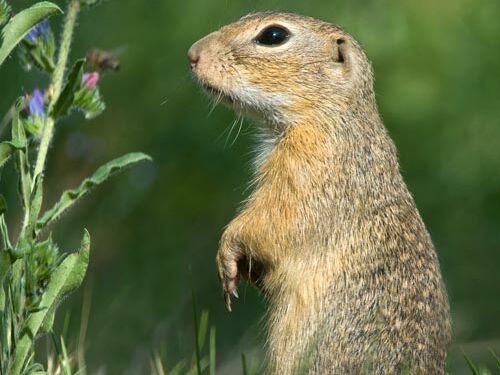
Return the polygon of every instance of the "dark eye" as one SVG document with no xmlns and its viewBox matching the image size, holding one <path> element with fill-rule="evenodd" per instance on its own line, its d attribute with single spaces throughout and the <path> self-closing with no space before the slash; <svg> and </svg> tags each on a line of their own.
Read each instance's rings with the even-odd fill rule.
<svg viewBox="0 0 500 375">
<path fill-rule="evenodd" d="M 290 35 L 289 31 L 285 28 L 277 25 L 273 25 L 266 28 L 256 37 L 255 41 L 259 44 L 270 46 L 276 46 L 284 43 L 289 39 Z"/>
</svg>

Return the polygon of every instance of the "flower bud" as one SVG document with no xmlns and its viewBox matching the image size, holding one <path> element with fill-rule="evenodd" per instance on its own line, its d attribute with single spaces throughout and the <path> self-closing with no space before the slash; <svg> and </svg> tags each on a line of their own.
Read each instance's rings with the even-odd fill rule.
<svg viewBox="0 0 500 375">
<path fill-rule="evenodd" d="M 47 39 L 49 35 L 50 29 L 48 19 L 44 19 L 32 28 L 26 36 L 25 39 L 31 43 L 35 43 L 41 38 Z"/>
<path fill-rule="evenodd" d="M 37 87 L 33 92 L 33 93 L 29 99 L 28 107 L 29 109 L 29 114 L 32 116 L 43 117 L 45 116 L 44 97 L 44 93 L 40 90 Z"/>
<path fill-rule="evenodd" d="M 92 72 L 90 73 L 85 73 L 83 76 L 82 84 L 85 88 L 90 89 L 91 89 L 95 88 L 99 80 L 100 76 L 98 72 Z"/>
</svg>

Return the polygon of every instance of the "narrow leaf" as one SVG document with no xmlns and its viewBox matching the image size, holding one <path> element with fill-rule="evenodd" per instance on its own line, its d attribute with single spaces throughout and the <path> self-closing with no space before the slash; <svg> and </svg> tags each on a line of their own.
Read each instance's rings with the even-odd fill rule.
<svg viewBox="0 0 500 375">
<path fill-rule="evenodd" d="M 204 310 L 203 310 L 201 315 L 199 328 L 198 333 L 198 345 L 200 349 L 200 351 L 202 351 L 204 347 L 205 341 L 208 325 L 208 311 Z"/>
<path fill-rule="evenodd" d="M 4 283 L 4 279 L 10 269 L 11 263 L 10 253 L 4 250 L 0 250 L 0 315 L 2 315 L 4 311 L 5 307 L 5 292 L 3 284 Z"/>
<path fill-rule="evenodd" d="M 9 249 L 11 254 L 13 258 L 18 259 L 19 259 L 23 258 L 25 254 L 30 253 L 28 252 L 32 249 L 32 245 L 31 241 L 24 236 L 20 236 L 14 248 Z"/>
<path fill-rule="evenodd" d="M 500 369 L 500 358 L 498 357 L 493 349 L 489 348 L 489 350 L 491 353 L 496 362 L 496 364 L 499 371 Z"/>
<path fill-rule="evenodd" d="M 90 237 L 87 231 L 85 231 L 80 251 L 68 255 L 58 267 L 54 271 L 40 302 L 40 306 L 47 307 L 40 311 L 29 315 L 26 321 L 25 329 L 22 334 L 17 343 L 15 353 L 13 357 L 15 359 L 8 373 L 19 374 L 24 366 L 29 350 L 32 346 L 37 335 L 43 323 L 51 313 L 52 309 L 56 307 L 61 300 L 69 293 L 80 286 L 84 278 L 88 265 L 89 259 Z"/>
<path fill-rule="evenodd" d="M 11 142 L 6 141 L 0 143 L 0 166 L 1 168 L 14 152 L 18 150 L 23 148 L 24 145 L 18 144 Z"/>
<path fill-rule="evenodd" d="M 11 264 L 11 260 L 9 252 L 4 250 L 0 250 L 0 283 L 2 283 L 4 278 L 7 273 L 9 269 Z"/>
<path fill-rule="evenodd" d="M 7 226 L 4 215 L 2 215 L 4 214 L 0 215 L 0 233 L 2 241 L 3 242 L 1 242 L 4 248 L 11 248 L 10 238 Z"/>
<path fill-rule="evenodd" d="M 248 375 L 247 364 L 246 357 L 243 352 L 241 355 L 242 369 L 242 374 L 244 375 Z"/>
<path fill-rule="evenodd" d="M 13 108 L 12 117 L 12 142 L 21 147 L 25 147 L 27 144 L 27 140 L 23 125 L 20 119 L 19 115 L 21 111 L 25 108 L 27 104 L 24 99 L 25 98 L 20 97 L 16 101 Z"/>
<path fill-rule="evenodd" d="M 464 359 L 465 359 L 470 370 L 473 375 L 480 375 L 480 374 L 474 363 L 472 361 L 467 355 L 464 351 L 463 353 Z"/>
<path fill-rule="evenodd" d="M 7 229 L 7 225 L 5 222 L 5 217 L 4 215 L 7 210 L 7 202 L 2 194 L 0 194 L 0 237 L 2 241 L 3 248 L 9 248 L 10 246 L 9 232 Z M 1 269 L 1 264 L 0 267 Z"/>
<path fill-rule="evenodd" d="M 216 328 L 211 326 L 210 331 L 210 346 L 209 353 L 210 363 L 209 374 L 211 375 L 215 375 L 216 363 Z"/>
<path fill-rule="evenodd" d="M 9 111 L 9 113 L 12 117 L 12 141 L 6 141 L 0 143 L 0 168 L 6 162 L 15 151 L 20 150 L 26 147 L 27 143 L 26 137 L 24 133 L 24 129 L 19 119 L 19 113 L 25 105 L 23 98 L 19 98 L 16 103 Z"/>
<path fill-rule="evenodd" d="M 31 187 L 31 174 L 29 165 L 27 145 L 27 140 L 23 125 L 19 117 L 19 114 L 23 106 L 23 100 L 19 99 L 16 104 L 13 114 L 12 123 L 12 140 L 15 144 L 22 145 L 22 148 L 19 148 L 17 155 L 17 166 L 19 170 L 20 182 L 20 188 L 19 186 L 22 204 L 26 214 L 29 210 Z"/>
<path fill-rule="evenodd" d="M 183 360 L 179 362 L 168 372 L 168 375 L 180 375 L 182 370 L 186 367 L 186 363 L 185 360 Z"/>
<path fill-rule="evenodd" d="M 37 226 L 38 231 L 42 229 L 48 224 L 59 217 L 68 209 L 80 198 L 86 194 L 94 187 L 106 181 L 108 178 L 127 167 L 135 163 L 152 159 L 148 155 L 141 153 L 131 153 L 113 160 L 98 168 L 93 175 L 82 182 L 78 188 L 65 191 L 54 207 L 46 212 L 44 214 L 38 221 Z"/>
<path fill-rule="evenodd" d="M 61 346 L 62 354 L 60 360 L 60 366 L 62 367 L 63 373 L 63 374 L 67 375 L 71 375 L 70 360 L 68 356 L 68 355 L 65 342 L 63 336 L 61 336 Z"/>
<path fill-rule="evenodd" d="M 0 216 L 4 214 L 7 210 L 7 204 L 4 196 L 0 194 Z"/>
<path fill-rule="evenodd" d="M 85 59 L 78 59 L 74 64 L 69 74 L 65 85 L 59 97 L 52 110 L 52 116 L 55 118 L 66 115 L 74 101 L 75 93 L 81 86 L 83 71 L 83 66 L 85 62 Z"/>
<path fill-rule="evenodd" d="M 92 119 L 99 115 L 104 111 L 106 107 L 99 90 L 97 86 L 91 89 L 84 87 L 75 93 L 74 101 L 74 105 L 78 108 L 82 110 L 86 119 Z"/>
<path fill-rule="evenodd" d="M 30 208 L 28 224 L 27 229 L 27 233 L 33 237 L 34 239 L 35 235 L 35 227 L 41 208 L 43 196 L 43 178 L 40 174 L 35 177 L 33 192 L 31 192 L 30 201 Z"/>
<path fill-rule="evenodd" d="M 60 8 L 55 4 L 47 1 L 42 1 L 20 12 L 10 19 L 10 20 L 4 28 L 2 33 L 3 35 L 3 42 L 0 48 L 0 66 L 6 58 L 16 46 L 37 23 L 56 12 L 62 12 Z"/>
<path fill-rule="evenodd" d="M 62 288 L 60 293 L 60 297 L 64 297 L 76 289 L 80 286 L 84 279 L 87 268 L 89 262 L 90 246 L 90 236 L 87 230 L 85 229 L 79 252 L 69 255 L 75 257 L 74 265 L 65 282 Z M 57 273 L 57 268 L 54 272 L 54 274 Z"/>
<path fill-rule="evenodd" d="M 0 0 L 0 26 L 2 26 L 7 22 L 10 17 L 11 13 L 11 9 L 10 7 L 5 0 Z"/>
<path fill-rule="evenodd" d="M 197 306 L 194 291 L 193 289 L 192 294 L 193 318 L 194 322 L 195 346 L 195 355 L 196 373 L 197 375 L 201 375 L 202 374 L 201 365 L 201 357 L 200 348 L 198 344 L 199 342 L 199 330 L 198 323 Z"/>
</svg>

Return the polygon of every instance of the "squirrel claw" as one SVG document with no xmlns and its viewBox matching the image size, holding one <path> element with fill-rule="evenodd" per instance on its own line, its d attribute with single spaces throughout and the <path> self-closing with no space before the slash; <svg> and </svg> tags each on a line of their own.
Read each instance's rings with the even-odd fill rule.
<svg viewBox="0 0 500 375">
<path fill-rule="evenodd" d="M 225 293 L 225 301 L 226 307 L 229 312 L 232 312 L 231 303 L 231 298 L 229 293 L 225 292 L 224 295 Z"/>
<path fill-rule="evenodd" d="M 236 281 L 237 277 L 229 279 L 223 282 L 224 296 L 226 307 L 230 313 L 232 311 L 231 304 L 232 303 L 231 298 L 232 294 L 235 298 L 239 298 L 238 291 L 237 293 L 236 286 Z"/>
<path fill-rule="evenodd" d="M 238 294 L 236 290 L 236 285 L 238 281 L 239 276 L 238 271 L 238 267 L 236 258 L 231 256 L 225 256 L 219 253 L 217 261 L 219 272 L 220 279 L 222 283 L 226 307 L 231 313 L 231 294 L 237 298 L 238 298 Z"/>
<path fill-rule="evenodd" d="M 234 240 L 234 235 L 227 234 L 227 228 L 225 234 L 223 234 L 216 260 L 219 276 L 223 290 L 226 307 L 231 313 L 231 294 L 236 298 L 239 298 L 236 287 L 240 277 L 240 272 L 238 264 L 241 259 L 243 254 L 241 250 Z"/>
</svg>

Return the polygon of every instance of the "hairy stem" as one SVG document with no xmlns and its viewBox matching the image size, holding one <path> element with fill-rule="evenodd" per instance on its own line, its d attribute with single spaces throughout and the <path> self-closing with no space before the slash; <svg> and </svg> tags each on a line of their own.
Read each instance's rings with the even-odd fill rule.
<svg viewBox="0 0 500 375">
<path fill-rule="evenodd" d="M 53 135 L 53 131 L 55 120 L 51 114 L 51 110 L 59 98 L 63 84 L 64 75 L 66 68 L 73 32 L 75 25 L 78 12 L 80 8 L 79 0 L 71 0 L 69 4 L 63 31 L 61 44 L 57 61 L 52 78 L 52 95 L 49 107 L 48 116 L 43 130 L 34 172 L 33 181 L 35 181 L 37 175 L 42 174 L 44 167 L 49 146 Z M 31 188 L 34 189 L 34 183 Z"/>
<path fill-rule="evenodd" d="M 37 176 L 42 176 L 48 151 L 52 138 L 54 129 L 55 119 L 51 113 L 53 108 L 61 93 L 74 29 L 77 17 L 80 7 L 80 0 L 70 0 L 67 11 L 64 24 L 58 58 L 52 77 L 51 87 L 52 89 L 52 94 L 48 110 L 48 115 L 42 131 L 40 145 L 38 151 L 31 187 L 32 194 L 36 188 Z M 41 324 L 37 324 L 31 331 L 29 328 L 21 333 L 16 339 L 17 343 L 7 373 L 11 375 L 20 375 L 25 367 L 30 357 L 30 352 L 33 348 L 34 342 Z M 35 210 L 34 204 L 31 202 L 25 207 L 25 216 L 21 233 L 23 233 L 29 224 L 30 218 L 30 211 Z M 13 275 L 20 274 L 20 271 L 13 270 Z M 31 319 L 34 314 L 30 314 Z"/>
</svg>

